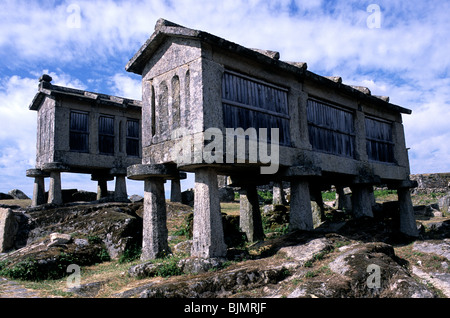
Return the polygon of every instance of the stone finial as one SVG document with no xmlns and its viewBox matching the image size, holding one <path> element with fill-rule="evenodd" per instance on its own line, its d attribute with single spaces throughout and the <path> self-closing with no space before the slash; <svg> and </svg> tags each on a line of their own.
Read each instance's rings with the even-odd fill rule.
<svg viewBox="0 0 450 318">
<path fill-rule="evenodd" d="M 155 25 L 155 30 L 157 30 L 161 28 L 162 27 L 182 27 L 182 26 L 167 20 L 166 20 L 162 18 L 158 19 Z"/>
<path fill-rule="evenodd" d="M 374 95 L 374 97 L 378 98 L 386 102 L 389 102 L 390 99 L 389 96 L 382 96 Z"/>
<path fill-rule="evenodd" d="M 276 51 L 266 50 L 254 48 L 251 48 L 251 50 L 252 50 L 267 56 L 273 59 L 278 60 L 279 60 L 280 56 L 280 53 Z"/>
<path fill-rule="evenodd" d="M 287 61 L 285 62 L 296 67 L 304 70 L 304 72 L 307 68 L 307 63 L 305 62 L 297 62 Z"/>
<path fill-rule="evenodd" d="M 52 81 L 52 77 L 47 74 L 43 74 L 39 79 L 39 82 L 45 82 L 50 83 Z"/>
<path fill-rule="evenodd" d="M 369 88 L 362 86 L 354 86 L 352 85 L 351 87 L 367 95 L 371 95 L 371 92 Z"/>
<path fill-rule="evenodd" d="M 324 76 L 328 79 L 334 82 L 341 84 L 342 82 L 342 77 L 338 76 Z"/>
</svg>

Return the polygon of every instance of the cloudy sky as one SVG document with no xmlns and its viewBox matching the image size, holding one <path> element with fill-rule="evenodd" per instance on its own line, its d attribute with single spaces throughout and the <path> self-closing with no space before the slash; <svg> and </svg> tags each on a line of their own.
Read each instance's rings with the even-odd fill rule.
<svg viewBox="0 0 450 318">
<path fill-rule="evenodd" d="M 0 193 L 19 188 L 31 196 L 33 180 L 25 177 L 25 170 L 35 166 L 36 113 L 27 109 L 37 91 L 38 79 L 43 73 L 51 74 L 54 84 L 141 100 L 140 77 L 123 70 L 126 63 L 151 35 L 156 21 L 161 17 L 191 28 L 203 30 L 245 46 L 280 51 L 281 60 L 307 62 L 309 70 L 324 76 L 339 75 L 346 84 L 368 86 L 374 95 L 389 95 L 391 102 L 413 110 L 412 116 L 403 115 L 412 173 L 450 172 L 450 18 L 450 1 L 425 0 L 421 1 L 388 1 L 262 0 L 233 0 L 217 1 L 195 0 L 105 1 L 40 1 L 0 0 Z M 90 176 L 62 174 L 63 187 L 96 191 L 96 184 L 90 180 Z M 128 181 L 129 193 L 143 193 L 143 183 Z M 182 184 L 183 188 L 192 186 L 192 178 Z"/>
</svg>

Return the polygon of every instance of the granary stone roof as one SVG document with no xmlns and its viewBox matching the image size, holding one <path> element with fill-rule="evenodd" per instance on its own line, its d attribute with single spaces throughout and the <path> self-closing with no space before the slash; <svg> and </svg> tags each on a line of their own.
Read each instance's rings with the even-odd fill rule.
<svg viewBox="0 0 450 318">
<path fill-rule="evenodd" d="M 99 104 L 125 108 L 136 107 L 142 108 L 142 102 L 138 100 L 129 99 L 110 95 L 91 92 L 83 90 L 60 86 L 51 84 L 52 78 L 48 75 L 44 73 L 39 80 L 38 93 L 34 97 L 29 107 L 30 110 L 38 110 L 46 96 L 63 96 L 75 98 L 81 100 L 93 101 Z"/>
<path fill-rule="evenodd" d="M 187 38 L 195 39 L 254 60 L 263 64 L 267 64 L 282 70 L 296 74 L 297 78 L 310 80 L 322 86 L 338 90 L 343 93 L 356 97 L 363 101 L 366 101 L 399 113 L 411 114 L 412 110 L 390 103 L 388 97 L 372 95 L 370 91 L 367 87 L 357 86 L 352 86 L 342 83 L 342 78 L 337 76 L 327 77 L 319 75 L 307 70 L 307 64 L 304 62 L 289 62 L 281 61 L 279 52 L 264 50 L 247 48 L 235 43 L 203 31 L 188 28 L 160 18 L 156 23 L 154 32 L 151 36 L 129 61 L 125 68 L 127 71 L 142 75 L 145 65 L 151 57 L 165 40 L 170 37 Z"/>
</svg>

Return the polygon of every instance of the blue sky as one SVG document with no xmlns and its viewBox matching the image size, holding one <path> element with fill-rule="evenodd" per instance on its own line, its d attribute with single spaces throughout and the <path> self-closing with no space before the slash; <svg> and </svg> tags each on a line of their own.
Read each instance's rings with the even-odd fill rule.
<svg viewBox="0 0 450 318">
<path fill-rule="evenodd" d="M 185 26 L 206 31 L 248 47 L 280 51 L 281 60 L 307 62 L 309 70 L 324 76 L 341 75 L 345 84 L 368 86 L 374 95 L 389 95 L 391 102 L 413 110 L 412 115 L 403 117 L 412 173 L 450 172 L 450 18 L 450 1 L 351 1 L 237 0 L 215 1 L 198 0 L 106 1 L 38 1 L 2 0 L 0 4 L 0 192 L 7 192 L 14 188 L 19 188 L 31 195 L 33 180 L 25 177 L 25 170 L 35 166 L 36 113 L 27 109 L 37 90 L 38 78 L 44 73 L 50 74 L 55 84 L 137 99 L 141 98 L 140 77 L 124 70 L 125 65 L 152 33 L 157 19 L 162 17 Z M 90 176 L 63 174 L 63 187 L 95 191 L 97 185 L 90 180 Z M 129 194 L 143 192 L 143 183 L 128 181 Z M 182 183 L 182 188 L 193 187 L 192 177 Z"/>
</svg>

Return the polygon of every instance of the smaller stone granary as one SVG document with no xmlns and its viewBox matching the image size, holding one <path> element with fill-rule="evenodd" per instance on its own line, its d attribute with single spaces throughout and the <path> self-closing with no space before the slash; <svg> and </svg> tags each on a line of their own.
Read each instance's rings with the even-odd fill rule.
<svg viewBox="0 0 450 318">
<path fill-rule="evenodd" d="M 410 114 L 412 110 L 390 103 L 387 97 L 373 96 L 368 88 L 343 84 L 342 78 L 321 76 L 309 71 L 305 62 L 283 62 L 278 52 L 247 48 L 203 31 L 190 29 L 160 18 L 156 24 L 154 32 L 128 63 L 125 70 L 142 76 L 143 105 L 142 116 L 142 163 L 128 167 L 128 178 L 144 181 L 144 231 L 142 259 L 154 258 L 168 250 L 164 185 L 166 179 L 178 178 L 179 171 L 195 172 L 195 193 L 192 256 L 201 258 L 222 257 L 226 255 L 217 182 L 217 175 L 230 175 L 234 185 L 241 187 L 241 227 L 252 240 L 261 239 L 261 218 L 256 195 L 256 186 L 273 182 L 290 181 L 291 191 L 289 229 L 294 230 L 313 230 L 311 198 L 334 185 L 337 189 L 352 188 L 353 213 L 355 217 L 372 217 L 373 185 L 385 185 L 398 191 L 400 231 L 409 235 L 417 235 L 409 189 L 415 185 L 409 179 L 409 163 L 402 122 L 402 114 Z"/>
<path fill-rule="evenodd" d="M 120 201 L 127 199 L 126 180 L 126 170 L 128 166 L 141 162 L 141 101 L 134 100 L 54 85 L 51 83 L 52 79 L 49 75 L 42 75 L 39 81 L 38 91 L 28 109 L 37 111 L 37 139 L 36 168 L 27 170 L 26 175 L 35 178 L 34 192 L 32 205 L 39 205 L 45 203 L 45 193 L 44 178 L 50 177 L 48 203 L 62 203 L 61 172 L 91 174 L 93 180 L 98 181 L 98 189 L 97 198 L 107 196 L 107 181 L 115 180 L 115 200 Z"/>
</svg>

